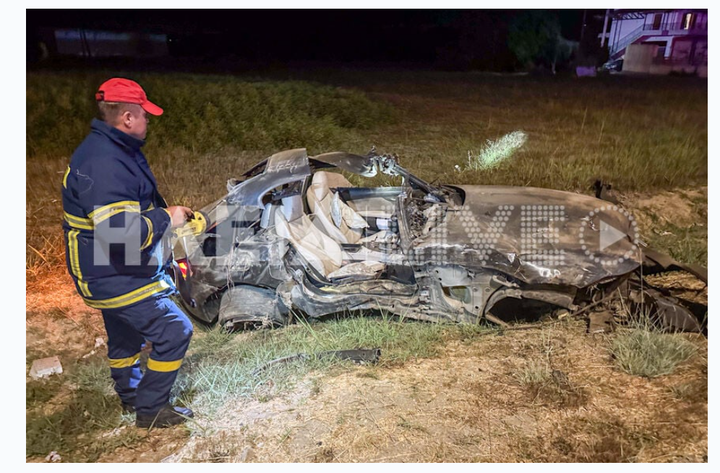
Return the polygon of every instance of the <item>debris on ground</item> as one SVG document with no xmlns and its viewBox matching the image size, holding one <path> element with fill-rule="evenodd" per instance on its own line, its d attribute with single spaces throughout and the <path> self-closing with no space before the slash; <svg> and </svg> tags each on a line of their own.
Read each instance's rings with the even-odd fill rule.
<svg viewBox="0 0 720 473">
<path fill-rule="evenodd" d="M 340 360 L 349 360 L 360 364 L 369 363 L 374 364 L 378 362 L 382 351 L 378 348 L 366 349 L 344 350 L 331 351 L 321 352 L 314 355 L 317 359 L 325 359 L 334 358 Z M 304 361 L 310 359 L 313 355 L 309 355 L 304 353 L 299 353 L 272 360 L 257 368 L 253 371 L 252 375 L 257 376 L 265 370 L 272 366 L 298 361 Z"/>
<path fill-rule="evenodd" d="M 86 359 L 93 355 L 97 353 L 96 349 L 105 345 L 105 342 L 103 338 L 99 337 L 98 336 L 95 340 L 95 344 L 93 349 L 88 353 L 82 356 L 82 359 Z"/>
<path fill-rule="evenodd" d="M 46 463 L 47 462 L 58 462 L 62 460 L 61 456 L 55 451 L 51 451 L 45 458 Z"/>
<path fill-rule="evenodd" d="M 603 310 L 599 311 L 593 312 L 589 315 L 588 333 L 592 334 L 599 333 L 607 333 L 613 331 L 614 315 L 610 310 Z"/>
<path fill-rule="evenodd" d="M 48 377 L 54 374 L 62 374 L 63 372 L 62 366 L 57 356 L 54 356 L 33 361 L 29 374 L 32 379 L 38 379 Z"/>
</svg>

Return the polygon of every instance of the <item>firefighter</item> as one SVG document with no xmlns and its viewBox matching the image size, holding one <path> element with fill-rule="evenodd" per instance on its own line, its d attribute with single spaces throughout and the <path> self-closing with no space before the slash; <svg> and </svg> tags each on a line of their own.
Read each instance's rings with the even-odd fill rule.
<svg viewBox="0 0 720 473">
<path fill-rule="evenodd" d="M 193 333 L 192 323 L 169 297 L 176 290 L 167 270 L 171 261 L 167 235 L 171 229 L 183 225 L 193 212 L 190 208 L 179 206 L 168 207 L 158 191 L 155 178 L 140 148 L 144 145 L 150 115 L 159 116 L 164 111 L 148 100 L 145 92 L 137 82 L 122 78 L 112 78 L 101 85 L 95 96 L 100 116 L 92 121 L 90 133 L 74 152 L 63 178 L 62 193 L 67 266 L 78 292 L 88 306 L 101 310 L 108 337 L 108 352 L 111 376 L 124 409 L 136 413 L 137 427 L 165 427 L 181 423 L 193 416 L 192 410 L 169 404 L 170 392 Z M 139 358 L 145 342 L 150 342 L 151 348 L 145 372 L 141 372 Z"/>
</svg>

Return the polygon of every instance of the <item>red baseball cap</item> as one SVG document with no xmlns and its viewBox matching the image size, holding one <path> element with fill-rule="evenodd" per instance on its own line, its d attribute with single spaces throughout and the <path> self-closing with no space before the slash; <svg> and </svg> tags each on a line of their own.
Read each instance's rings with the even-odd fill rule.
<svg viewBox="0 0 720 473">
<path fill-rule="evenodd" d="M 101 101 L 127 103 L 138 104 L 148 113 L 158 116 L 163 113 L 163 109 L 148 100 L 145 92 L 139 84 L 131 80 L 123 78 L 113 78 L 101 84 L 95 97 L 97 101 Z"/>
</svg>

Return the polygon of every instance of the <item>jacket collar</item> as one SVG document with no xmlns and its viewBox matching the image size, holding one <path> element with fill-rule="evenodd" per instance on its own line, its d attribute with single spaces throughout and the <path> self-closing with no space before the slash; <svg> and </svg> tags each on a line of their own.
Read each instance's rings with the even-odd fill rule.
<svg viewBox="0 0 720 473">
<path fill-rule="evenodd" d="M 106 136 L 121 146 L 129 149 L 133 151 L 139 151 L 141 147 L 145 144 L 145 140 L 141 140 L 133 137 L 117 129 L 98 119 L 93 119 L 91 125 L 91 129 L 100 133 Z"/>
</svg>

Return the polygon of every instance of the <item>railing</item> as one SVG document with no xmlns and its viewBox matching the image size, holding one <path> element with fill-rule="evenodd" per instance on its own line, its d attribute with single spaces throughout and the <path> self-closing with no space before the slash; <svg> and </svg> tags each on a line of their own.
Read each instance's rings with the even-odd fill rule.
<svg viewBox="0 0 720 473">
<path fill-rule="evenodd" d="M 630 44 L 643 35 L 644 29 L 644 25 L 640 25 L 640 26 L 625 36 L 618 42 L 613 45 L 613 49 L 609 54 L 612 55 L 625 48 Z"/>
<path fill-rule="evenodd" d="M 665 65 L 672 66 L 685 65 L 698 66 L 703 65 L 707 65 L 707 56 L 699 56 L 692 58 L 688 57 L 680 58 L 666 58 L 661 56 L 653 58 L 652 63 L 656 65 Z"/>
<path fill-rule="evenodd" d="M 644 30 L 659 31 L 667 30 L 668 31 L 687 30 L 685 31 L 707 31 L 708 26 L 707 23 L 697 24 L 692 25 L 688 28 L 684 28 L 684 23 L 680 22 L 676 23 L 661 23 L 657 28 L 652 24 L 644 24 L 643 27 Z"/>
<path fill-rule="evenodd" d="M 682 30 L 690 32 L 707 32 L 708 26 L 707 21 L 700 23 L 695 23 L 689 26 L 689 28 L 685 28 L 685 21 L 672 23 L 666 22 L 661 22 L 659 26 L 655 27 L 654 23 L 649 23 L 641 25 L 622 38 L 621 40 L 614 44 L 610 53 L 611 56 L 626 48 L 644 34 L 650 31 L 682 31 Z"/>
</svg>

